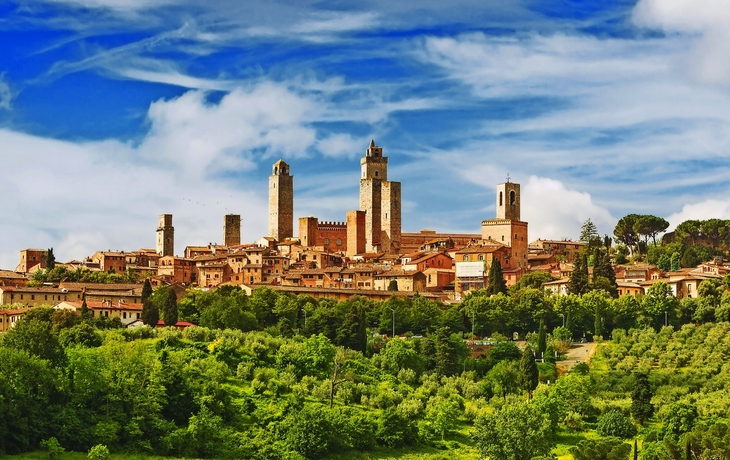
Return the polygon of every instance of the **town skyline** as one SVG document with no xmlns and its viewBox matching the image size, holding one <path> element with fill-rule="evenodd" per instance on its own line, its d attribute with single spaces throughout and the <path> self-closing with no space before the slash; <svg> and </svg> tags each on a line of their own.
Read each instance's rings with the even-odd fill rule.
<svg viewBox="0 0 730 460">
<path fill-rule="evenodd" d="M 274 3 L 267 7 L 220 2 L 213 6 L 195 2 L 170 2 L 99 0 L 60 0 L 28 6 L 13 2 L 4 5 L 0 35 L 13 51 L 0 57 L 0 188 L 10 199 L 1 213 L 0 267 L 13 269 L 19 248 L 54 247 L 59 261 L 82 257 L 98 250 L 153 247 L 157 215 L 173 213 L 180 245 L 220 242 L 222 215 L 241 214 L 241 241 L 254 241 L 266 234 L 267 173 L 279 157 L 290 164 L 295 180 L 294 217 L 314 215 L 323 221 L 339 221 L 358 204 L 358 162 L 373 137 L 390 159 L 390 178 L 403 184 L 403 231 L 478 232 L 481 220 L 494 216 L 494 187 L 508 176 L 522 184 L 523 219 L 530 222 L 529 238 L 578 238 L 582 222 L 591 217 L 601 234 L 611 234 L 617 220 L 630 212 L 664 216 L 673 226 L 689 218 L 730 218 L 727 153 L 730 118 L 724 102 L 729 94 L 725 23 L 730 11 L 717 1 L 699 9 L 685 0 L 618 2 L 572 6 L 462 1 L 456 7 L 368 2 L 359 5 Z"/>
</svg>

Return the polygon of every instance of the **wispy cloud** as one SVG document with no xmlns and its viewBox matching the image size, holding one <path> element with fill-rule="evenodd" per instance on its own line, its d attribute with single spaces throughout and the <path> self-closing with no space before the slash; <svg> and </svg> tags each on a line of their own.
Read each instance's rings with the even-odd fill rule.
<svg viewBox="0 0 730 460">
<path fill-rule="evenodd" d="M 10 87 L 5 78 L 5 73 L 0 73 L 0 109 L 11 110 L 11 102 L 13 98 L 13 94 L 11 91 Z"/>
</svg>

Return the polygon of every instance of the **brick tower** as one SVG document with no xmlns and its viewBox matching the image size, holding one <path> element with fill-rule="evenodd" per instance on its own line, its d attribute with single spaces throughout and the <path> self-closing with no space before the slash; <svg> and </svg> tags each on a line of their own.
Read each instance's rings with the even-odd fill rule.
<svg viewBox="0 0 730 460">
<path fill-rule="evenodd" d="M 528 251 L 528 223 L 520 220 L 520 184 L 510 182 L 509 177 L 506 182 L 497 185 L 496 206 L 496 218 L 482 221 L 482 239 L 495 241 L 511 248 L 511 255 L 507 269 L 528 269 L 527 255 Z"/>
<path fill-rule="evenodd" d="M 223 229 L 224 235 L 223 241 L 225 246 L 235 246 L 240 245 L 240 231 L 241 215 L 229 214 L 224 216 L 224 225 Z"/>
<path fill-rule="evenodd" d="M 294 220 L 293 211 L 293 176 L 290 175 L 290 167 L 283 160 L 279 160 L 273 165 L 272 174 L 269 179 L 269 236 L 278 241 L 282 241 L 293 236 L 293 224 Z"/>
<path fill-rule="evenodd" d="M 172 214 L 163 214 L 159 216 L 159 222 L 157 230 L 157 253 L 163 256 L 174 256 L 174 228 L 172 225 Z"/>
<path fill-rule="evenodd" d="M 401 230 L 401 182 L 391 182 L 387 180 L 388 157 L 383 157 L 383 149 L 375 145 L 372 139 L 370 145 L 361 161 L 360 198 L 360 210 L 365 211 L 365 252 L 373 252 L 398 253 L 400 248 Z"/>
</svg>

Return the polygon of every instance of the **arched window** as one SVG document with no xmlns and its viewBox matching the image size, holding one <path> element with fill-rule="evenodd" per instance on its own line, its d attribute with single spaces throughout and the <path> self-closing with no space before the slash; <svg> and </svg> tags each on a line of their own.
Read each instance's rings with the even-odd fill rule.
<svg viewBox="0 0 730 460">
<path fill-rule="evenodd" d="M 501 192 L 499 192 L 499 206 L 502 206 L 503 204 L 503 193 Z"/>
<path fill-rule="evenodd" d="M 516 203 L 516 196 L 515 191 L 510 191 L 510 205 L 514 206 Z"/>
</svg>

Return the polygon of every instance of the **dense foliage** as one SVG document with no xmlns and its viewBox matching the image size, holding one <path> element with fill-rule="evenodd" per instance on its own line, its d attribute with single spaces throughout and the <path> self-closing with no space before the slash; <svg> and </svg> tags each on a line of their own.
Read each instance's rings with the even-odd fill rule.
<svg viewBox="0 0 730 460">
<path fill-rule="evenodd" d="M 728 458 L 730 441 L 730 322 L 690 322 L 698 315 L 669 314 L 670 325 L 662 328 L 663 308 L 669 305 L 681 311 L 681 303 L 666 297 L 661 289 L 643 298 L 623 297 L 615 300 L 601 291 L 551 298 L 529 284 L 496 296 L 473 294 L 460 307 L 450 307 L 421 297 L 374 302 L 355 297 L 341 303 L 261 289 L 247 296 L 240 289 L 228 287 L 211 292 L 191 291 L 176 304 L 181 319 L 195 319 L 203 325 L 179 331 L 172 328 L 125 330 L 116 324 L 43 308 L 32 309 L 0 342 L 0 452 L 15 453 L 38 449 L 42 441 L 48 450 L 151 453 L 188 458 L 302 459 L 382 449 L 462 448 L 493 459 L 545 459 L 557 451 L 574 458 L 625 459 L 633 453 L 632 438 L 639 438 L 642 459 L 680 459 L 689 451 L 694 459 Z M 570 347 L 571 328 L 591 327 L 598 311 L 610 341 L 600 344 L 596 358 L 566 374 L 559 374 L 552 360 Z M 476 361 L 468 352 L 464 338 L 472 320 L 493 334 L 493 346 Z M 530 345 L 524 353 L 498 332 L 524 331 L 531 326 L 544 332 L 526 334 Z M 157 289 L 145 303 L 161 305 L 172 298 L 168 289 Z M 391 331 L 394 310 L 398 332 L 407 338 L 386 340 L 371 333 Z M 702 290 L 706 296 L 725 296 L 723 283 Z M 546 349 L 544 362 L 535 362 L 533 350 Z"/>
</svg>

